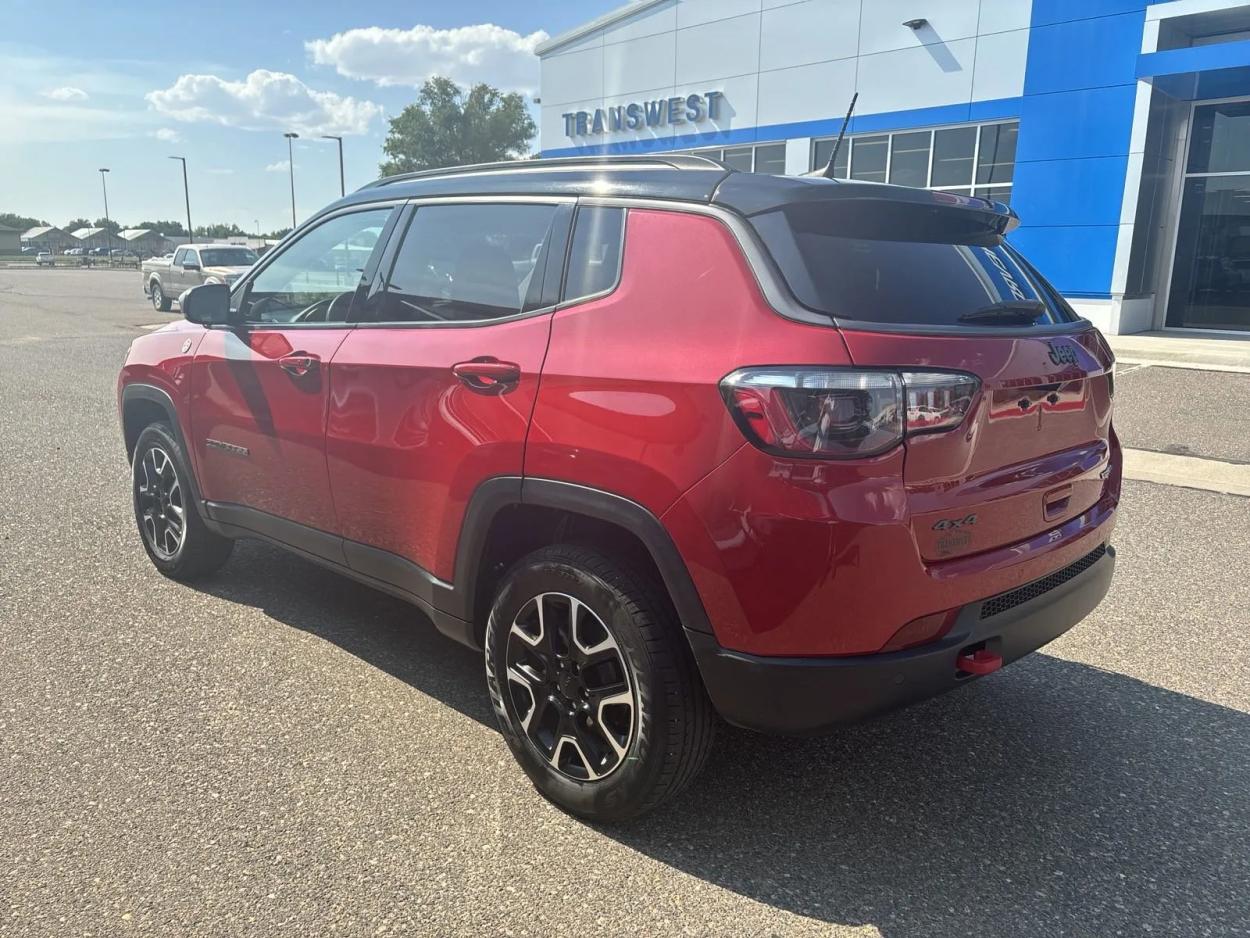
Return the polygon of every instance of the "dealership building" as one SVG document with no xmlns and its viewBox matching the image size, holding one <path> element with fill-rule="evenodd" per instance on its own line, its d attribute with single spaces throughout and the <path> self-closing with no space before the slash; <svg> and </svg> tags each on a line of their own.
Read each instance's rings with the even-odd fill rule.
<svg viewBox="0 0 1250 938">
<path fill-rule="evenodd" d="M 1213 0 L 879 0 L 636 0 L 541 45 L 541 140 L 544 156 L 702 152 L 748 172 L 799 174 L 827 164 L 851 97 L 858 91 L 857 107 L 834 166 L 839 177 L 926 187 L 1009 202 L 1022 221 L 1010 238 L 1085 316 L 1111 333 L 1174 329 L 1250 333 L 1250 4 Z"/>
</svg>

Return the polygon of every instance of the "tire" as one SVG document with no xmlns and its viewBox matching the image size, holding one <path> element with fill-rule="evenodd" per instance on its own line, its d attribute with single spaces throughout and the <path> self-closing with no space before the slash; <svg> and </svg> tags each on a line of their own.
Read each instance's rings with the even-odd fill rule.
<svg viewBox="0 0 1250 938">
<path fill-rule="evenodd" d="M 536 551 L 519 561 L 506 575 L 493 604 L 486 631 L 485 656 L 488 690 L 505 740 L 540 794 L 573 815 L 596 821 L 619 822 L 643 815 L 684 789 L 702 768 L 712 743 L 716 719 L 676 617 L 657 584 L 590 548 L 559 544 Z M 576 621 L 572 637 L 566 625 Z"/>
<path fill-rule="evenodd" d="M 178 581 L 189 581 L 215 572 L 228 560 L 233 548 L 233 540 L 214 533 L 205 526 L 192 493 L 190 474 L 184 454 L 167 423 L 153 423 L 139 435 L 132 458 L 132 497 L 136 522 L 144 548 L 153 564 L 163 574 Z"/>
<path fill-rule="evenodd" d="M 164 295 L 162 286 L 159 281 L 153 281 L 150 286 L 151 301 L 154 308 L 159 311 L 164 312 L 169 312 L 172 307 L 172 301 Z"/>
</svg>

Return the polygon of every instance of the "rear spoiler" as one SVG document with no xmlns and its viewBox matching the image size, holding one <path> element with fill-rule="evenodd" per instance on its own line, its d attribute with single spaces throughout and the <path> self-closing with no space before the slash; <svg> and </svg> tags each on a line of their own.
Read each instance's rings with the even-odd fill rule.
<svg viewBox="0 0 1250 938">
<path fill-rule="evenodd" d="M 833 224 L 845 236 L 894 240 L 974 242 L 998 241 L 1020 224 L 1017 214 L 1004 203 L 947 192 L 865 182 L 851 182 L 809 177 L 762 177 L 754 174 L 732 173 L 716 188 L 712 201 L 750 217 L 780 210 L 801 228 L 804 220 L 819 221 L 821 230 Z"/>
</svg>

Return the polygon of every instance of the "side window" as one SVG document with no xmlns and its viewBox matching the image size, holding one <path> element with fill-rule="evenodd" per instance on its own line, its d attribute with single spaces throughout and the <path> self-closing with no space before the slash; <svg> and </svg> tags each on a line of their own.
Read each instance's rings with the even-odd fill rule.
<svg viewBox="0 0 1250 938">
<path fill-rule="evenodd" d="M 186 251 L 182 262 L 184 266 L 189 265 L 194 265 L 198 266 L 200 263 L 198 252 L 194 250 L 188 249 Z"/>
<path fill-rule="evenodd" d="M 393 263 L 384 298 L 370 319 L 376 322 L 473 322 L 510 317 L 537 304 L 526 301 L 541 294 L 543 248 L 549 238 L 556 209 L 553 204 L 433 204 L 417 208 Z"/>
<path fill-rule="evenodd" d="M 174 266 L 181 266 L 187 253 L 186 248 L 178 248 L 175 253 L 171 265 Z"/>
<path fill-rule="evenodd" d="M 562 300 L 569 301 L 609 291 L 616 285 L 622 255 L 625 215 L 625 208 L 582 206 L 577 213 Z"/>
<path fill-rule="evenodd" d="M 285 247 L 248 285 L 242 308 L 245 321 L 261 323 L 344 322 L 363 271 L 393 210 L 390 206 L 335 216 L 319 224 Z"/>
</svg>

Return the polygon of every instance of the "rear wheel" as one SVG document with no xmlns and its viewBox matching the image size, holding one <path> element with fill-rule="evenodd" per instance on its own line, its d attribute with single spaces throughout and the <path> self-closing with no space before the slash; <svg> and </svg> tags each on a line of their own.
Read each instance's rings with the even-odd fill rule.
<svg viewBox="0 0 1250 938">
<path fill-rule="evenodd" d="M 147 426 L 138 439 L 132 461 L 132 488 L 135 518 L 147 554 L 158 570 L 173 579 L 190 580 L 216 571 L 228 560 L 233 548 L 233 541 L 208 530 L 200 516 L 189 483 L 190 476 L 184 456 L 169 427 L 161 422 Z"/>
<path fill-rule="evenodd" d="M 504 579 L 488 621 L 485 652 L 488 687 L 503 734 L 518 761 L 542 794 L 571 813 L 594 820 L 619 821 L 643 814 L 684 789 L 703 765 L 712 741 L 715 717 L 673 613 L 657 585 L 591 549 L 562 545 L 542 549 L 521 560 Z"/>
<path fill-rule="evenodd" d="M 172 305 L 171 300 L 164 295 L 163 290 L 159 281 L 153 281 L 150 286 L 150 295 L 153 307 L 159 311 L 166 312 L 170 311 Z"/>
</svg>

